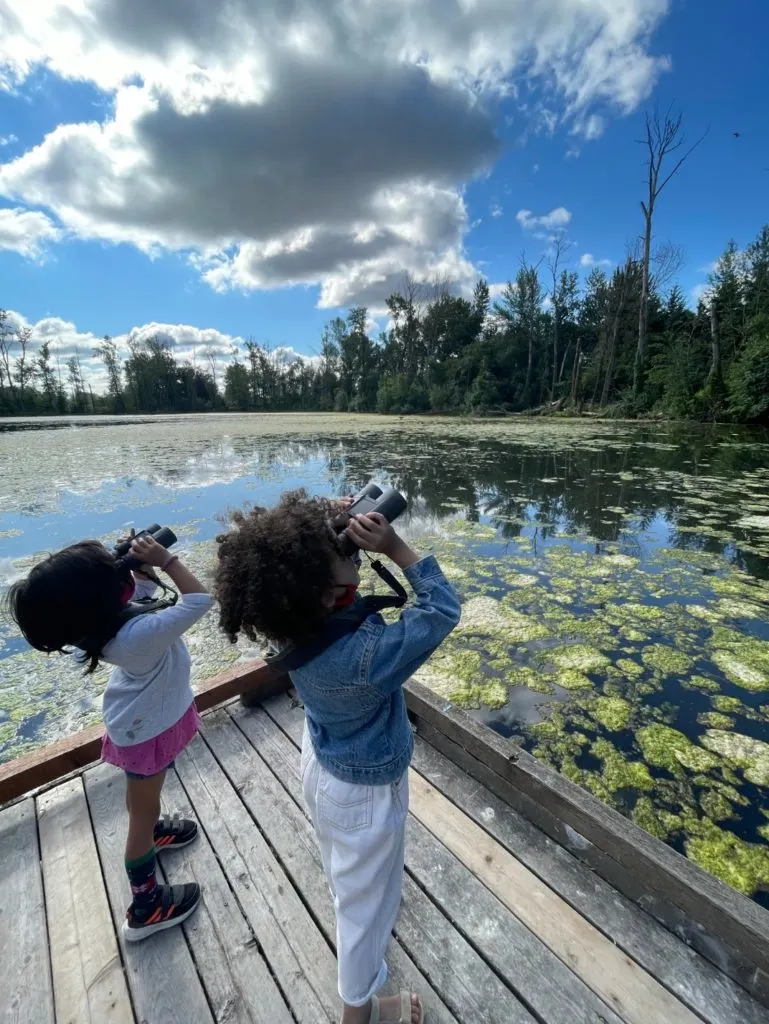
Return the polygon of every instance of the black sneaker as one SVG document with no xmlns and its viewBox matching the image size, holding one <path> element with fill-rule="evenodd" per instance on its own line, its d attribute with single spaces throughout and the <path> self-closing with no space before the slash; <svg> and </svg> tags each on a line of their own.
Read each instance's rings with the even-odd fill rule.
<svg viewBox="0 0 769 1024">
<path fill-rule="evenodd" d="M 163 884 L 158 886 L 159 900 L 152 909 L 143 915 L 136 914 L 132 903 L 122 927 L 124 939 L 129 942 L 138 942 L 156 933 L 180 924 L 192 915 L 199 905 L 201 892 L 197 882 L 171 886 Z"/>
<path fill-rule="evenodd" d="M 154 830 L 154 843 L 157 851 L 162 851 L 170 848 L 177 849 L 185 847 L 194 841 L 198 833 L 198 826 L 194 821 L 180 817 L 177 812 L 173 815 L 165 815 L 157 823 Z"/>
</svg>

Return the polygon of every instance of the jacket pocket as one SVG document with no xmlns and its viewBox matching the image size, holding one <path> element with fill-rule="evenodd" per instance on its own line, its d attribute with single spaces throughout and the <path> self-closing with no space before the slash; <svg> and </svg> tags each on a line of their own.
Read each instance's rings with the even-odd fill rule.
<svg viewBox="0 0 769 1024">
<path fill-rule="evenodd" d="M 347 783 L 326 775 L 318 796 L 318 814 L 320 819 L 335 829 L 344 832 L 353 832 L 368 828 L 372 825 L 373 809 L 373 786 Z"/>
</svg>

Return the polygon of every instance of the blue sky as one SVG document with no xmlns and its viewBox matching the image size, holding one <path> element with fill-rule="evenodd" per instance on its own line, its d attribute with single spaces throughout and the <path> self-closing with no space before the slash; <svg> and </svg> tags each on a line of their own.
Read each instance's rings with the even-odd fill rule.
<svg viewBox="0 0 769 1024">
<path fill-rule="evenodd" d="M 683 112 L 688 138 L 711 132 L 660 201 L 655 236 L 685 249 L 680 281 L 691 297 L 730 238 L 746 245 L 769 217 L 769 132 L 767 128 L 769 5 L 758 0 L 622 0 L 612 13 L 601 0 L 541 0 L 536 7 L 511 0 L 479 0 L 469 15 L 449 0 L 394 1 L 382 12 L 350 21 L 343 0 L 310 0 L 298 21 L 286 22 L 285 6 L 238 0 L 219 5 L 190 4 L 183 25 L 161 15 L 150 1 L 86 0 L 87 22 L 56 0 L 27 4 L 0 4 L 0 284 L 0 301 L 62 349 L 89 351 L 93 337 L 162 328 L 184 358 L 206 345 L 224 355 L 248 336 L 306 354 L 316 350 L 323 322 L 359 301 L 372 307 L 381 328 L 383 299 L 407 269 L 418 278 L 442 277 L 461 293 L 482 273 L 495 285 L 514 277 L 522 250 L 537 259 L 558 227 L 574 242 L 568 259 L 584 272 L 583 256 L 617 263 L 639 231 L 644 171 L 640 139 L 644 109 L 673 104 Z"/>
</svg>

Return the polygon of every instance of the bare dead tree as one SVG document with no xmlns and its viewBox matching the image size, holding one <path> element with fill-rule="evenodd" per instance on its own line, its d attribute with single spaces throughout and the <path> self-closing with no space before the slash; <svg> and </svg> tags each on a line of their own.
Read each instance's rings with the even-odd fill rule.
<svg viewBox="0 0 769 1024">
<path fill-rule="evenodd" d="M 666 162 L 686 146 L 686 139 L 682 132 L 683 119 L 681 114 L 674 115 L 670 108 L 662 120 L 657 109 L 652 117 L 647 113 L 645 118 L 646 138 L 638 141 L 647 148 L 647 180 L 648 192 L 646 200 L 640 203 L 644 219 L 643 249 L 641 275 L 641 295 L 637 346 L 635 359 L 633 391 L 635 397 L 639 394 L 643 384 L 645 366 L 652 248 L 653 221 L 658 199 L 689 157 L 698 147 L 706 137 L 707 131 L 679 157 L 668 174 L 664 174 Z"/>
<path fill-rule="evenodd" d="M 613 377 L 618 338 L 622 319 L 637 271 L 637 263 L 628 255 L 624 268 L 619 269 L 615 272 L 612 290 L 614 301 L 614 307 L 611 327 L 608 334 L 605 373 L 601 399 L 601 408 L 605 408 L 608 403 Z"/>
<path fill-rule="evenodd" d="M 572 375 L 570 399 L 571 408 L 575 408 L 577 404 L 577 397 L 580 379 L 580 372 L 583 360 L 583 356 L 581 346 L 581 338 L 578 338 L 575 356 L 572 371 Z"/>
<path fill-rule="evenodd" d="M 650 274 L 650 288 L 659 293 L 664 293 L 675 279 L 685 262 L 684 248 L 671 242 L 665 242 L 657 246 L 652 252 Z"/>
<path fill-rule="evenodd" d="M 34 377 L 34 365 L 28 362 L 29 347 L 32 336 L 32 329 L 28 326 L 17 329 L 16 336 L 20 354 L 16 357 L 14 375 L 19 387 L 19 396 L 20 404 L 23 409 L 25 393 L 27 386 Z"/>
<path fill-rule="evenodd" d="M 553 246 L 547 263 L 552 279 L 552 285 L 551 300 L 553 304 L 553 319 L 552 346 L 553 354 L 551 399 L 555 399 L 558 377 L 558 365 L 559 339 L 561 320 L 561 309 L 558 282 L 561 261 L 572 246 L 572 242 L 566 239 L 565 235 L 562 231 L 553 239 Z"/>
<path fill-rule="evenodd" d="M 214 391 L 216 392 L 218 388 L 218 379 L 217 375 L 218 363 L 218 352 L 214 347 L 210 346 L 205 349 L 203 354 L 209 369 L 210 375 L 213 381 L 214 387 Z"/>
<path fill-rule="evenodd" d="M 711 339 L 711 364 L 708 376 L 708 382 L 711 384 L 715 383 L 721 377 L 721 359 L 719 327 L 715 292 L 712 292 L 710 300 L 710 317 Z"/>
<path fill-rule="evenodd" d="M 11 357 L 13 348 L 18 342 L 16 329 L 5 309 L 0 309 L 0 385 L 4 376 L 12 398 L 15 405 L 16 393 L 13 376 Z"/>
</svg>

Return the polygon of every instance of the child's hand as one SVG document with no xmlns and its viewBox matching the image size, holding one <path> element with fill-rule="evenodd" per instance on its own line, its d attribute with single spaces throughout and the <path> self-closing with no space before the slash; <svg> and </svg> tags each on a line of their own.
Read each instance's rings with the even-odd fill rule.
<svg viewBox="0 0 769 1024">
<path fill-rule="evenodd" d="M 419 557 L 395 531 L 390 523 L 379 513 L 373 512 L 354 517 L 350 522 L 345 532 L 358 547 L 365 550 L 384 554 L 403 570 L 418 561 Z"/>
<path fill-rule="evenodd" d="M 362 514 L 352 518 L 345 532 L 356 545 L 363 550 L 385 554 L 389 557 L 398 544 L 402 542 L 389 522 L 380 513 L 373 512 L 366 514 Z"/>
<path fill-rule="evenodd" d="M 155 579 L 152 565 L 146 564 L 137 569 L 132 570 L 134 576 L 143 579 Z M 136 532 L 135 528 L 131 528 L 130 532 L 126 537 L 117 537 L 117 544 L 120 545 L 124 543 L 132 541 L 136 536 Z"/>
<path fill-rule="evenodd" d="M 142 562 L 142 569 L 146 566 L 163 567 L 171 556 L 169 554 L 166 548 L 156 542 L 152 537 L 144 536 L 138 536 L 133 539 L 131 547 L 131 555 Z"/>
</svg>

